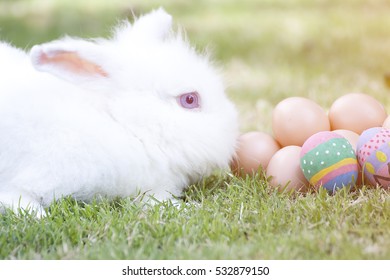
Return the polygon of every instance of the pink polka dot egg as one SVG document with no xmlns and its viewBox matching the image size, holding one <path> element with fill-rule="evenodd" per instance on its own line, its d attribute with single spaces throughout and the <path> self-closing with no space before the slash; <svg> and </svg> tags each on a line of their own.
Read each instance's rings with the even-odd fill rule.
<svg viewBox="0 0 390 280">
<path fill-rule="evenodd" d="M 375 127 L 365 130 L 360 136 L 357 145 L 357 154 L 358 160 L 363 172 L 363 183 L 375 186 L 377 185 L 390 190 L 390 129 L 382 127 Z"/>
<path fill-rule="evenodd" d="M 300 156 L 300 165 L 304 175 L 310 184 L 318 188 L 322 187 L 331 192 L 346 186 L 353 186 L 356 184 L 358 173 L 358 164 L 354 150 L 348 140 L 342 136 L 334 132 L 328 131 L 323 131 L 315 134 L 308 138 L 303 145 Z"/>
</svg>

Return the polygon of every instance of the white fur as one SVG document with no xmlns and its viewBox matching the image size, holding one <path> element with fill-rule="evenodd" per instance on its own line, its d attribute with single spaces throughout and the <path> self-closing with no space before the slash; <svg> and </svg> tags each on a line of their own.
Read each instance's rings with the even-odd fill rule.
<svg viewBox="0 0 390 280">
<path fill-rule="evenodd" d="M 207 175 L 217 168 L 226 168 L 234 152 L 237 133 L 237 115 L 233 104 L 226 98 L 223 85 L 219 75 L 205 56 L 196 53 L 180 35 L 171 30 L 171 18 L 164 10 L 160 9 L 141 17 L 132 24 L 126 22 L 117 27 L 111 39 L 83 40 L 69 37 L 33 47 L 29 54 L 0 42 L 0 203 L 6 207 L 28 207 L 37 208 L 48 205 L 55 199 L 70 195 L 77 199 L 88 201 L 97 195 L 111 197 L 136 195 L 139 191 L 148 193 L 161 200 L 180 194 L 185 187 Z M 52 56 L 69 53 L 98 67 L 99 71 L 89 70 L 76 71 L 66 62 L 51 61 Z M 192 110 L 182 108 L 176 100 L 179 95 L 196 90 L 201 97 L 201 108 Z"/>
</svg>

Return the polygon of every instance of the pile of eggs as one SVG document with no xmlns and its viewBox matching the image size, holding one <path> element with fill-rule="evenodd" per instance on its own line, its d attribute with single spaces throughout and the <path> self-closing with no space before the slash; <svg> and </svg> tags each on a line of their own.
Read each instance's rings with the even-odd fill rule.
<svg viewBox="0 0 390 280">
<path fill-rule="evenodd" d="M 390 120 L 383 105 L 373 97 L 362 93 L 351 93 L 340 97 L 331 106 L 328 113 L 320 106 L 313 101 L 303 97 L 291 97 L 281 101 L 273 110 L 272 121 L 273 136 L 264 132 L 254 131 L 243 134 L 239 137 L 236 156 L 232 164 L 232 170 L 238 175 L 252 175 L 261 170 L 265 172 L 271 186 L 281 189 L 294 190 L 304 192 L 311 187 L 318 188 L 324 188 L 330 192 L 348 186 L 353 187 L 360 185 L 379 186 L 390 190 Z"/>
</svg>

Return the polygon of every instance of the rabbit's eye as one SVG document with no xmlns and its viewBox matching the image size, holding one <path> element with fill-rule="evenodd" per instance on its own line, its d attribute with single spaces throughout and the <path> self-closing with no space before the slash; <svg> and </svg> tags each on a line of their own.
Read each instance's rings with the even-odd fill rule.
<svg viewBox="0 0 390 280">
<path fill-rule="evenodd" d="M 200 98 L 198 93 L 196 92 L 189 92 L 191 93 L 186 93 L 179 96 L 178 99 L 180 105 L 184 108 L 188 109 L 192 109 L 199 108 L 200 106 Z"/>
</svg>

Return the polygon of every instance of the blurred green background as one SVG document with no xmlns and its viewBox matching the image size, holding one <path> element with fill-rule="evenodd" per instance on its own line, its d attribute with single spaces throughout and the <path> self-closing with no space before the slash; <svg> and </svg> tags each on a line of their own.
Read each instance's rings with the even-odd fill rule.
<svg viewBox="0 0 390 280">
<path fill-rule="evenodd" d="M 386 85 L 385 78 L 390 72 L 390 1 L 384 0 L 240 0 L 207 0 L 191 1 L 169 0 L 165 1 L 117 0 L 106 1 L 102 0 L 0 0 L 0 39 L 8 41 L 21 48 L 28 49 L 35 44 L 54 39 L 64 35 L 87 37 L 108 36 L 113 25 L 125 18 L 132 20 L 134 15 L 142 14 L 159 7 L 164 7 L 174 18 L 175 24 L 185 28 L 192 43 L 201 50 L 205 48 L 211 49 L 216 60 L 224 69 L 228 95 L 233 99 L 240 111 L 241 130 L 246 131 L 255 129 L 271 132 L 271 115 L 273 107 L 284 98 L 291 96 L 304 96 L 315 100 L 327 109 L 337 97 L 350 92 L 362 92 L 370 94 L 379 99 L 389 111 L 389 89 Z"/>
</svg>

